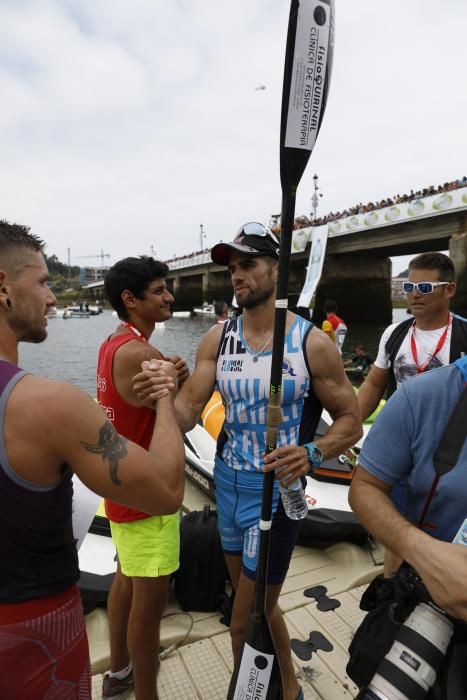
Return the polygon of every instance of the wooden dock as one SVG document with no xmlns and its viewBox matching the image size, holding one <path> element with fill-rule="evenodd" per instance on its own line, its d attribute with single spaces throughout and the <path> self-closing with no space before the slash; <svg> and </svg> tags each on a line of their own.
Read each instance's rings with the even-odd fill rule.
<svg viewBox="0 0 467 700">
<path fill-rule="evenodd" d="M 359 609 L 359 601 L 366 584 L 382 571 L 383 549 L 379 544 L 362 548 L 352 544 L 340 543 L 324 550 L 296 546 L 279 602 L 285 617 L 291 639 L 308 640 L 311 632 L 321 632 L 332 645 L 332 650 L 313 652 L 309 658 L 301 659 L 294 653 L 293 657 L 297 675 L 304 690 L 305 700 L 337 700 L 356 697 L 358 690 L 346 674 L 347 650 L 354 630 L 365 614 Z M 191 624 L 192 628 L 186 641 L 162 661 L 158 684 L 159 700 L 225 700 L 232 670 L 232 659 L 229 631 L 220 621 L 220 613 L 183 613 L 173 597 L 162 622 L 161 635 L 162 648 L 166 648 L 183 640 Z M 93 700 L 101 699 L 102 673 L 108 668 L 109 658 L 107 617 L 104 609 L 98 609 L 87 615 L 87 625 L 93 670 Z M 319 612 L 315 600 L 304 596 L 304 590 L 317 585 L 325 585 L 330 596 L 339 600 L 340 606 L 329 612 Z M 185 510 L 197 509 L 210 500 L 187 482 Z M 122 697 L 134 700 L 134 694 L 130 694 Z"/>
</svg>

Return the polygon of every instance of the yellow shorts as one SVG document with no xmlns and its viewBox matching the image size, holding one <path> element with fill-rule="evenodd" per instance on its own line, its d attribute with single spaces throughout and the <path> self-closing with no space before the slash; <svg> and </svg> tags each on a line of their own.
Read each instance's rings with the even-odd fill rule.
<svg viewBox="0 0 467 700">
<path fill-rule="evenodd" d="M 179 568 L 180 538 L 180 524 L 179 513 L 166 516 L 155 516 L 131 522 L 118 523 L 110 522 L 112 538 L 117 551 L 122 573 L 129 577 L 157 577 L 171 574 Z"/>
</svg>

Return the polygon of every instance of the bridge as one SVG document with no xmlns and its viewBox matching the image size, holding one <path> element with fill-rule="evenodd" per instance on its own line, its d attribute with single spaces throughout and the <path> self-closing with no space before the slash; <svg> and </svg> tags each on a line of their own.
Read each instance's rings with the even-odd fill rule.
<svg viewBox="0 0 467 700">
<path fill-rule="evenodd" d="M 392 313 L 391 290 L 391 257 L 402 255 L 415 255 L 422 252 L 447 250 L 456 267 L 458 289 L 451 308 L 460 312 L 467 312 L 467 186 L 457 189 L 352 216 L 338 219 L 328 223 L 328 240 L 323 270 L 315 299 L 315 309 L 321 309 L 326 298 L 337 299 L 340 314 L 348 321 L 376 321 L 382 323 L 391 323 Z M 168 280 L 176 299 L 176 309 L 189 309 L 215 299 L 232 299 L 232 288 L 228 271 L 212 262 L 209 251 L 167 261 L 170 270 Z M 290 271 L 289 304 L 295 305 L 305 280 L 313 228 L 294 230 Z"/>
</svg>

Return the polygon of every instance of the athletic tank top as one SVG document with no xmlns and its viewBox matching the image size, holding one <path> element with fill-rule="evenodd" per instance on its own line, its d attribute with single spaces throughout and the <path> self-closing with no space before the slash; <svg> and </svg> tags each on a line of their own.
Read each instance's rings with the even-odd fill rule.
<svg viewBox="0 0 467 700">
<path fill-rule="evenodd" d="M 138 338 L 133 332 L 112 336 L 101 345 L 98 356 L 97 379 L 97 400 L 114 426 L 118 433 L 136 443 L 147 450 L 152 438 L 155 421 L 155 412 L 149 408 L 133 406 L 123 399 L 117 391 L 113 383 L 112 376 L 113 361 L 115 353 L 118 349 L 129 341 L 147 342 L 143 339 Z M 150 517 L 144 512 L 121 505 L 105 498 L 105 509 L 107 517 L 114 522 L 128 522 Z"/>
<path fill-rule="evenodd" d="M 243 335 L 242 317 L 225 322 L 218 350 L 216 382 L 225 406 L 225 421 L 218 440 L 217 455 L 229 466 L 238 470 L 262 470 L 266 443 L 266 418 L 269 395 L 272 352 L 253 353 L 248 348 Z M 277 440 L 278 447 L 289 444 L 303 444 L 312 440 L 321 415 L 322 406 L 310 387 L 311 375 L 305 351 L 306 340 L 313 324 L 302 317 L 296 316 L 289 331 L 285 337 L 282 373 L 282 401 L 283 421 L 279 430 Z"/>
<path fill-rule="evenodd" d="M 0 360 L 0 603 L 18 603 L 59 594 L 74 584 L 79 578 L 78 558 L 72 525 L 72 474 L 64 464 L 62 477 L 54 484 L 46 486 L 29 482 L 15 472 L 9 462 L 4 442 L 3 428 L 8 398 L 16 385 L 27 373 L 10 363 Z"/>
</svg>

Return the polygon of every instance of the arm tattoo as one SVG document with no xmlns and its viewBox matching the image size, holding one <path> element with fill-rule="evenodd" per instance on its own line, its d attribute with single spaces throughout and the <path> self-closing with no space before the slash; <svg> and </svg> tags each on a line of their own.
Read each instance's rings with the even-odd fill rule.
<svg viewBox="0 0 467 700">
<path fill-rule="evenodd" d="M 93 444 L 81 441 L 81 443 L 85 449 L 93 453 L 102 454 L 103 461 L 107 460 L 109 463 L 111 481 L 118 486 L 122 484 L 117 475 L 119 459 L 124 458 L 129 453 L 126 446 L 127 440 L 119 435 L 111 423 L 107 420 L 99 431 L 99 439 L 98 444 Z"/>
</svg>

